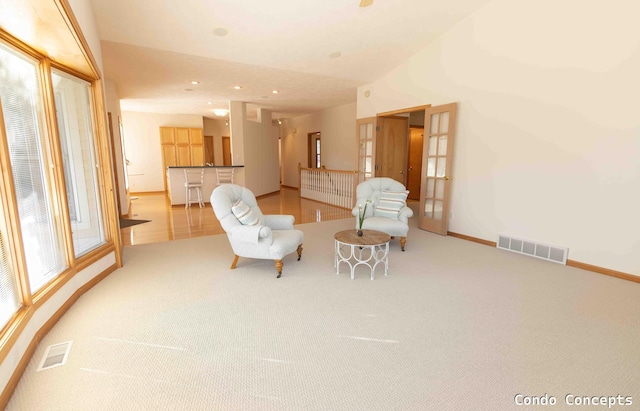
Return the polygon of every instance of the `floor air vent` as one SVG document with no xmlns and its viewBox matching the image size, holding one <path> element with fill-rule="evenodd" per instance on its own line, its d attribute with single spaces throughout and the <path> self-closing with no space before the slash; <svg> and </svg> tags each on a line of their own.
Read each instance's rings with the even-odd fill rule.
<svg viewBox="0 0 640 411">
<path fill-rule="evenodd" d="M 41 361 L 37 371 L 41 371 L 58 366 L 64 365 L 66 362 L 72 345 L 72 341 L 68 341 L 63 343 L 52 345 L 48 347 Z"/>
<path fill-rule="evenodd" d="M 497 248 L 503 249 L 527 255 L 562 264 L 566 264 L 568 248 L 561 247 L 504 235 L 500 234 L 498 237 Z"/>
</svg>

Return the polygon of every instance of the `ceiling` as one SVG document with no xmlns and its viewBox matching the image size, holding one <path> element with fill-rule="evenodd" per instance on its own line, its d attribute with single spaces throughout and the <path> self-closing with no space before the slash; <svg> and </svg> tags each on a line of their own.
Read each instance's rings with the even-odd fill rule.
<svg viewBox="0 0 640 411">
<path fill-rule="evenodd" d="M 229 101 L 246 101 L 250 112 L 259 107 L 272 110 L 274 118 L 288 118 L 356 101 L 356 88 L 379 78 L 491 0 L 375 0 L 372 6 L 361 8 L 358 0 L 184 0 L 177 1 L 139 0 L 91 0 L 101 40 L 105 78 L 115 81 L 123 111 L 200 115 L 215 118 L 212 109 L 228 109 Z"/>
</svg>

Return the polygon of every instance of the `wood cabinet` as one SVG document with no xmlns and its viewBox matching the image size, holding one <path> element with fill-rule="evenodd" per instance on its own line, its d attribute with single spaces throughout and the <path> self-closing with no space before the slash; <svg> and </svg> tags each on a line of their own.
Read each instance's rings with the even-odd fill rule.
<svg viewBox="0 0 640 411">
<path fill-rule="evenodd" d="M 172 145 L 175 144 L 175 130 L 174 128 L 166 127 L 162 127 L 160 128 L 161 138 L 161 145 L 170 144 Z"/>
<path fill-rule="evenodd" d="M 165 168 L 171 166 L 175 166 L 177 165 L 175 148 L 173 145 L 163 145 L 162 147 L 163 165 Z"/>
<path fill-rule="evenodd" d="M 177 166 L 182 166 L 201 165 L 199 164 L 191 164 L 190 147 L 187 145 L 176 145 L 177 162 Z"/>
<path fill-rule="evenodd" d="M 201 129 L 190 129 L 190 131 L 189 140 L 191 145 L 202 145 L 203 143 L 203 130 Z"/>
<path fill-rule="evenodd" d="M 166 174 L 167 167 L 174 166 L 204 166 L 204 160 L 203 130 L 199 128 L 171 127 L 160 127 L 160 134 L 163 162 L 163 168 L 165 172 L 165 190 L 167 190 L 168 184 Z"/>
<path fill-rule="evenodd" d="M 181 145 L 189 145 L 190 143 L 189 133 L 190 135 L 190 129 L 186 128 L 175 128 L 176 140 L 176 144 Z"/>
<path fill-rule="evenodd" d="M 204 165 L 204 147 L 201 143 L 200 145 L 191 145 L 190 149 L 191 161 L 192 165 Z"/>
</svg>

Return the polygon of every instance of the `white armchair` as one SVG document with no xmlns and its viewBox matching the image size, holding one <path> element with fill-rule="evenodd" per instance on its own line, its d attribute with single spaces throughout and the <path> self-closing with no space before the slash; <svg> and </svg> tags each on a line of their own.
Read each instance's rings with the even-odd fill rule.
<svg viewBox="0 0 640 411">
<path fill-rule="evenodd" d="M 299 261 L 302 253 L 303 232 L 293 228 L 294 220 L 293 215 L 263 215 L 257 204 L 254 194 L 249 190 L 236 184 L 223 184 L 214 189 L 210 197 L 210 201 L 216 216 L 227 235 L 235 256 L 231 269 L 236 267 L 239 257 L 275 260 L 275 265 L 278 272 L 277 279 L 281 276 L 283 265 L 283 257 L 297 250 Z"/>
<path fill-rule="evenodd" d="M 397 181 L 386 177 L 368 179 L 357 186 L 356 193 L 357 200 L 352 212 L 356 219 L 356 228 L 359 228 L 359 218 L 361 210 L 364 210 L 365 204 L 369 201 L 361 228 L 376 230 L 386 233 L 392 237 L 400 237 L 401 250 L 405 251 L 406 237 L 409 230 L 408 219 L 413 216 L 413 212 L 406 204 L 407 191 L 404 185 Z"/>
</svg>

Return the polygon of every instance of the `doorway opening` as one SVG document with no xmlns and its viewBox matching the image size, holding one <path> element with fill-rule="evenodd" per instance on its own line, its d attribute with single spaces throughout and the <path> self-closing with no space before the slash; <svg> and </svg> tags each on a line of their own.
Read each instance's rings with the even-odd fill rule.
<svg viewBox="0 0 640 411">
<path fill-rule="evenodd" d="M 321 132 L 314 132 L 312 133 L 308 133 L 308 168 L 322 168 L 321 157 Z"/>
<path fill-rule="evenodd" d="M 375 166 L 375 177 L 390 177 L 402 183 L 409 191 L 408 198 L 416 200 L 420 199 L 420 191 L 425 111 L 430 105 L 399 110 L 392 112 L 377 114 L 377 128 Z"/>
</svg>

